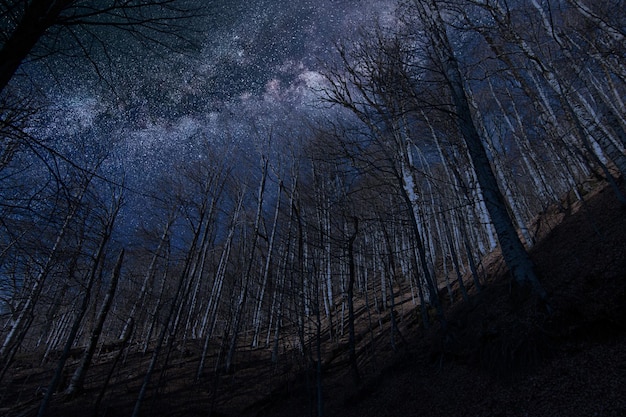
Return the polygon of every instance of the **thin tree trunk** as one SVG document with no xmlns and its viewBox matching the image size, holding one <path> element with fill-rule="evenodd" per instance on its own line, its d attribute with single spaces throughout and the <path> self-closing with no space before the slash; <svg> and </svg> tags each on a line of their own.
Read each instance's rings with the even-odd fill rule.
<svg viewBox="0 0 626 417">
<path fill-rule="evenodd" d="M 354 315 L 354 286 L 356 278 L 356 269 L 354 251 L 354 244 L 359 232 L 359 222 L 357 217 L 353 217 L 354 233 L 349 237 L 348 247 L 349 279 L 347 289 L 348 317 L 348 324 L 349 336 L 348 340 L 349 354 L 349 361 L 352 372 L 353 380 L 356 386 L 360 381 L 360 375 L 357 363 L 356 352 L 355 318 Z"/>
<path fill-rule="evenodd" d="M 169 234 L 169 230 L 174 220 L 173 216 L 170 216 L 167 221 L 155 252 L 154 252 L 147 270 L 140 290 L 138 296 L 135 300 L 128 315 L 128 318 L 125 323 L 119 338 L 121 340 L 123 336 L 127 334 L 127 328 L 134 319 L 138 306 L 142 304 L 147 292 L 148 287 L 155 274 L 155 269 L 157 261 L 160 256 L 162 250 L 168 239 Z"/>
<path fill-rule="evenodd" d="M 199 380 L 202 375 L 210 341 L 214 331 L 217 320 L 217 312 L 220 301 L 227 266 L 230 256 L 234 234 L 244 198 L 243 190 L 240 195 L 230 223 L 228 234 L 224 245 L 213 283 L 211 294 L 207 305 L 203 319 L 202 332 L 206 331 L 201 359 L 196 374 L 196 380 Z M 204 328 L 209 325 L 208 329 Z"/>
<path fill-rule="evenodd" d="M 447 220 L 444 213 L 442 213 L 442 219 L 444 227 L 448 242 L 448 245 L 452 259 L 457 278 L 457 282 L 463 298 L 464 302 L 469 302 L 469 295 L 466 288 L 461 272 L 460 267 L 460 263 L 458 257 L 457 252 L 454 246 L 452 234 Z"/>
<path fill-rule="evenodd" d="M 263 156 L 263 164 L 260 184 L 258 194 L 258 202 L 253 233 L 250 254 L 243 279 L 242 288 L 236 304 L 236 308 L 233 319 L 234 320 L 233 331 L 225 365 L 225 369 L 227 373 L 232 372 L 232 368 L 235 351 L 236 351 L 243 311 L 247 300 L 250 280 L 252 272 L 252 267 L 254 262 L 256 249 L 259 237 L 259 231 L 262 214 L 262 207 L 264 198 L 265 186 L 267 177 L 268 159 Z"/>
<path fill-rule="evenodd" d="M 182 273 L 180 275 L 172 301 L 164 322 L 163 327 L 160 333 L 141 387 L 139 391 L 138 397 L 135 403 L 131 417 L 136 417 L 138 416 L 149 385 L 156 367 L 157 361 L 171 326 L 170 340 L 174 339 L 175 330 L 173 324 L 173 317 L 181 300 L 184 295 L 183 292 L 188 276 L 194 250 L 197 241 L 195 239 L 187 255 Z"/>
<path fill-rule="evenodd" d="M 107 316 L 113 301 L 120 275 L 124 254 L 124 250 L 122 250 L 119 255 L 114 268 L 108 290 L 106 294 L 102 305 L 96 319 L 96 323 L 90 337 L 86 348 L 81 358 L 78 366 L 73 375 L 65 392 L 66 396 L 71 397 L 82 392 L 85 378 L 95 351 Z"/>
<path fill-rule="evenodd" d="M 87 281 L 85 290 L 82 301 L 67 339 L 60 359 L 54 374 L 46 392 L 41 402 L 37 416 L 43 417 L 51 400 L 53 395 L 59 387 L 59 384 L 62 380 L 65 364 L 70 355 L 71 350 L 86 312 L 87 312 L 91 298 L 92 289 L 97 277 L 101 271 L 105 255 L 105 250 L 112 233 L 115 219 L 119 211 L 121 200 L 118 200 L 107 225 L 93 260 L 91 269 L 87 277 Z"/>
<path fill-rule="evenodd" d="M 162 306 L 163 302 L 163 298 L 166 287 L 166 282 L 168 275 L 168 265 L 166 264 L 162 275 L 161 284 L 158 296 L 153 308 L 149 314 L 151 318 L 150 323 L 144 341 L 142 350 L 145 355 L 148 349 L 154 332 L 158 322 L 159 312 Z M 169 254 L 169 242 L 168 245 L 168 249 L 167 262 L 169 262 L 170 255 Z"/>
<path fill-rule="evenodd" d="M 261 311 L 264 297 L 269 276 L 274 244 L 277 228 L 281 197 L 283 186 L 282 181 L 279 182 L 278 196 L 276 204 L 272 226 L 272 230 L 269 238 L 266 261 L 263 273 L 263 278 L 257 299 L 257 304 L 253 319 L 254 333 L 252 343 L 252 347 L 257 347 L 261 324 Z"/>
<path fill-rule="evenodd" d="M 0 348 L 0 357 L 6 363 L 5 357 L 9 349 L 16 348 L 16 346 L 12 346 L 15 338 L 22 332 L 27 332 L 27 327 L 22 328 L 24 320 L 28 318 L 32 313 L 37 303 L 53 261 L 75 215 L 79 205 L 86 190 L 87 185 L 85 185 L 78 197 L 76 202 L 71 207 L 65 218 L 62 226 L 58 233 L 50 252 L 40 269 L 35 279 L 28 298 L 17 317 L 12 323 L 11 328 Z"/>
<path fill-rule="evenodd" d="M 94 406 L 94 417 L 99 416 L 100 406 L 113 375 L 117 365 L 124 353 L 127 348 L 128 342 L 129 342 L 134 329 L 134 319 L 130 318 L 126 323 L 125 328 L 125 333 L 121 334 L 121 339 L 119 339 L 119 351 L 116 355 L 102 387 L 99 394 Z"/>
</svg>

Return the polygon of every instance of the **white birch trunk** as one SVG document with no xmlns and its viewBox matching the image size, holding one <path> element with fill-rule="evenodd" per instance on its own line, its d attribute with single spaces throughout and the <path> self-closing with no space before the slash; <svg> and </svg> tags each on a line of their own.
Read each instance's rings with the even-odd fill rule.
<svg viewBox="0 0 626 417">
<path fill-rule="evenodd" d="M 196 380 L 199 380 L 203 372 L 210 341 L 214 332 L 218 317 L 217 311 L 220 301 L 228 262 L 230 258 L 232 243 L 242 206 L 245 192 L 243 190 L 239 195 L 239 197 L 231 219 L 227 237 L 223 245 L 223 248 L 213 282 L 210 296 L 202 319 L 202 323 L 199 338 L 204 337 L 204 343 L 199 365 L 196 374 Z"/>
<path fill-rule="evenodd" d="M 262 170 L 258 193 L 258 202 L 256 212 L 253 234 L 249 257 L 244 275 L 240 293 L 235 305 L 235 310 L 233 318 L 233 322 L 231 339 L 226 359 L 225 368 L 227 373 L 232 372 L 233 361 L 237 345 L 240 329 L 243 311 L 248 297 L 249 285 L 256 253 L 256 249 L 259 237 L 259 231 L 262 214 L 262 210 L 268 166 L 268 158 L 262 157 Z"/>
<path fill-rule="evenodd" d="M 257 347 L 261 324 L 261 313 L 264 297 L 269 276 L 277 227 L 280 208 L 280 204 L 283 187 L 282 181 L 279 181 L 278 194 L 272 225 L 272 230 L 269 237 L 266 260 L 264 268 L 262 282 L 257 299 L 257 305 L 254 314 L 253 321 L 254 333 L 252 343 L 252 347 Z"/>
</svg>

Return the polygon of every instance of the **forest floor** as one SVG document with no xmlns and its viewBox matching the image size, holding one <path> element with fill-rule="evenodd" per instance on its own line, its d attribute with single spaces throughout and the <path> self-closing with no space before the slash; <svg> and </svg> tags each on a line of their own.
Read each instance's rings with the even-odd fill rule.
<svg viewBox="0 0 626 417">
<path fill-rule="evenodd" d="M 552 313 L 548 315 L 535 299 L 518 300 L 511 296 L 510 280 L 500 261 L 492 260 L 489 283 L 479 294 L 473 290 L 470 303 L 460 302 L 448 310 L 446 331 L 439 326 L 427 332 L 415 330 L 408 342 L 383 370 L 356 387 L 351 378 L 328 378 L 324 399 L 325 417 L 391 416 L 518 417 L 626 416 L 626 210 L 620 207 L 610 189 L 604 188 L 586 196 L 586 204 L 564 202 L 567 209 L 552 207 L 539 218 L 539 222 L 551 222 L 550 231 L 533 247 L 532 254 L 541 280 L 549 295 Z M 307 416 L 306 409 L 293 413 L 304 400 L 295 396 L 277 403 L 265 416 Z"/>
<path fill-rule="evenodd" d="M 363 300 L 355 305 L 360 319 L 357 331 L 360 379 L 357 384 L 347 362 L 346 338 L 323 344 L 321 374 L 322 402 L 317 402 L 316 368 L 311 361 L 303 361 L 296 350 L 284 345 L 278 364 L 270 362 L 270 348 L 244 348 L 238 353 L 236 371 L 225 376 L 210 371 L 197 383 L 194 377 L 199 360 L 200 342 L 193 341 L 172 351 L 168 367 L 156 371 L 152 381 L 161 381 L 160 388 L 148 390 L 141 416 L 314 416 L 321 406 L 326 417 L 397 416 L 508 416 L 626 416 L 626 213 L 609 189 L 603 187 L 587 195 L 585 204 L 563 201 L 562 207 L 552 206 L 536 220 L 535 226 L 542 236 L 531 251 L 539 276 L 550 297 L 550 313 L 532 297 L 513 297 L 510 279 L 496 253 L 482 261 L 487 273 L 486 284 L 480 293 L 470 284 L 470 302 L 458 301 L 446 309 L 446 328 L 439 323 L 426 330 L 417 325 L 418 312 L 407 289 L 397 288 L 396 307 L 399 333 L 394 333 L 395 349 L 391 346 L 390 314 L 368 315 Z M 95 403 L 117 353 L 101 354 L 90 370 L 85 394 L 68 401 L 57 393 L 47 416 L 130 416 L 151 355 L 131 351 L 112 376 L 112 382 L 96 410 Z M 0 416 L 35 416 L 42 390 L 48 383 L 55 361 L 42 365 L 37 354 L 24 354 L 18 357 L 0 387 Z M 215 364 L 219 355 L 216 350 L 206 363 Z"/>
</svg>

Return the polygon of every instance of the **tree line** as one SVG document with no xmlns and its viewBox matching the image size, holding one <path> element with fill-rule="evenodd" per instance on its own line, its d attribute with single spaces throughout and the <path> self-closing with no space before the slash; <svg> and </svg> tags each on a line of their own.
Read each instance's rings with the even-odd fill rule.
<svg viewBox="0 0 626 417">
<path fill-rule="evenodd" d="M 534 297 L 541 312 L 549 316 L 554 308 L 527 252 L 547 228 L 536 220 L 540 214 L 555 207 L 564 211 L 575 201 L 584 202 L 589 183 L 606 182 L 622 205 L 626 205 L 622 183 L 626 168 L 626 132 L 623 7 L 608 1 L 540 0 L 403 0 L 398 3 L 394 25 L 371 27 L 337 45 L 336 60 L 325 64 L 319 98 L 333 117 L 308 121 L 306 129 L 295 129 L 287 124 L 260 131 L 243 143 L 200 138 L 201 156 L 149 183 L 141 193 L 126 186 L 122 175 L 104 169 L 109 153 L 99 145 L 108 138 L 71 144 L 82 148 L 68 156 L 28 130 L 40 110 L 31 105 L 15 75 L 38 43 L 61 30 L 102 25 L 123 30 L 146 41 L 161 30 L 177 39 L 180 27 L 173 23 L 199 12 L 176 2 L 111 2 L 100 9 L 100 3 L 41 1 L 3 3 L 1 19 L 10 23 L 2 37 L 0 86 L 2 94 L 0 168 L 0 282 L 1 288 L 0 381 L 7 382 L 18 354 L 31 351 L 43 362 L 55 363 L 56 370 L 40 406 L 43 416 L 54 392 L 61 388 L 69 398 L 84 390 L 91 360 L 103 346 L 139 351 L 151 358 L 142 380 L 133 415 L 139 415 L 149 390 L 166 382 L 154 380 L 156 369 L 165 369 L 175 351 L 193 343 L 202 351 L 194 379 L 209 382 L 209 373 L 236 373 L 238 352 L 243 348 L 264 349 L 271 364 L 294 359 L 286 352 L 296 352 L 301 365 L 311 369 L 320 387 L 325 344 L 344 345 L 354 380 L 358 383 L 364 360 L 357 358 L 357 327 L 369 329 L 360 343 L 370 344 L 368 361 L 375 361 L 374 334 L 388 320 L 387 341 L 394 349 L 403 337 L 399 310 L 406 301 L 416 307 L 415 321 L 425 329 L 437 322 L 446 329 L 446 308 L 489 284 L 482 260 L 496 250 L 509 270 L 515 298 Z M 313 392 L 318 416 L 323 414 L 322 396 Z M 172 16 L 161 18 L 155 7 L 163 5 Z M 72 32 L 79 45 L 88 39 Z M 89 62 L 99 65 L 84 47 Z M 79 361 L 69 361 L 76 349 Z"/>
</svg>

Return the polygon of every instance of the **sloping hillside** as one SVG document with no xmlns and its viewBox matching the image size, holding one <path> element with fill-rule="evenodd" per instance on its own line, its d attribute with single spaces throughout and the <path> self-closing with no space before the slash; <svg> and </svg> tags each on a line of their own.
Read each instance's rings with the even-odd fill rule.
<svg viewBox="0 0 626 417">
<path fill-rule="evenodd" d="M 626 397 L 622 396 L 626 380 L 626 214 L 607 188 L 587 196 L 586 204 L 564 202 L 565 210 L 553 206 L 537 220 L 536 228 L 549 231 L 531 252 L 543 282 L 550 295 L 553 311 L 550 315 L 529 299 L 512 299 L 509 280 L 497 255 L 483 261 L 488 265 L 488 284 L 480 293 L 471 287 L 471 302 L 449 305 L 445 329 L 439 325 L 426 331 L 417 326 L 417 310 L 410 301 L 410 292 L 398 286 L 396 297 L 398 332 L 393 333 L 396 350 L 391 348 L 391 315 L 369 316 L 361 299 L 355 306 L 359 321 L 357 328 L 357 350 L 361 381 L 355 384 L 348 367 L 347 337 L 323 345 L 321 372 L 322 403 L 317 402 L 318 367 L 284 345 L 278 365 L 271 362 L 271 349 L 240 349 L 234 374 L 207 373 L 199 382 L 193 382 L 202 346 L 192 341 L 170 352 L 170 367 L 158 370 L 154 379 L 162 382 L 160 390 L 151 389 L 140 415 L 161 416 L 297 416 L 316 415 L 316 409 L 322 406 L 325 416 L 626 416 Z M 57 395 L 48 416 L 87 415 L 130 416 L 150 355 L 129 351 L 123 371 L 113 372 L 108 390 L 100 391 L 119 352 L 102 353 L 90 372 L 85 394 L 68 401 Z M 25 355 L 20 357 L 2 386 L 2 416 L 33 416 L 55 363 L 40 364 L 38 358 Z M 215 363 L 220 352 L 215 350 L 206 363 Z M 321 339 L 328 340 L 327 327 L 321 328 Z"/>
<path fill-rule="evenodd" d="M 490 285 L 479 294 L 474 293 L 470 304 L 460 304 L 449 313 L 447 331 L 438 328 L 428 333 L 413 334 L 404 353 L 398 355 L 388 367 L 359 388 L 354 388 L 348 379 L 330 379 L 325 389 L 325 416 L 621 416 L 626 415 L 626 399 L 622 393 L 626 381 L 626 214 L 608 189 L 601 189 L 583 205 L 576 203 L 563 212 L 554 207 L 544 214 L 541 221 L 559 223 L 533 250 L 532 254 L 543 282 L 551 297 L 553 313 L 549 315 L 537 309 L 534 300 L 516 300 L 511 297 L 509 282 L 498 263 L 494 261 Z M 264 415 L 280 416 L 303 415 L 302 397 L 294 396 Z"/>
</svg>

